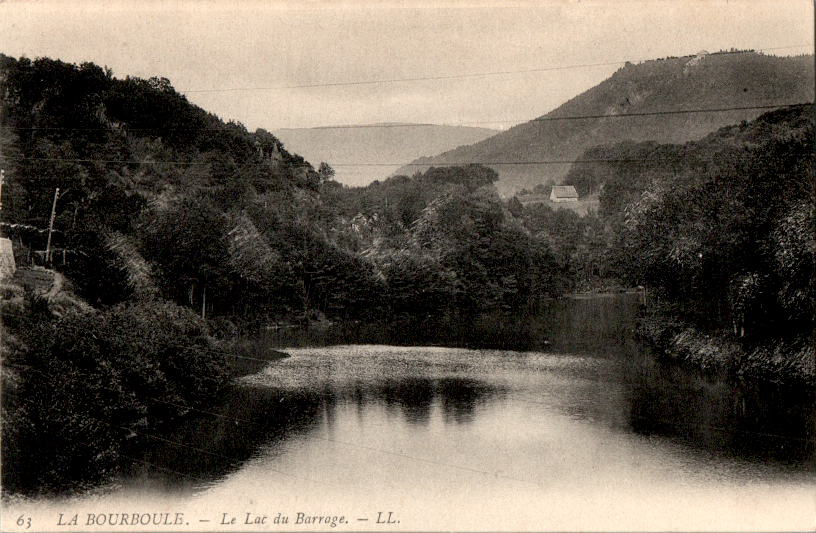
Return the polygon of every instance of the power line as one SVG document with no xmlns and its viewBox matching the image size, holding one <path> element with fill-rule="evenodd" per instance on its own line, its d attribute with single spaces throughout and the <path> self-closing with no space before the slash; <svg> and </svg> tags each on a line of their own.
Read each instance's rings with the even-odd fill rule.
<svg viewBox="0 0 816 533">
<path fill-rule="evenodd" d="M 274 359 L 264 359 L 236 354 L 222 350 L 204 347 L 196 345 L 172 344 L 165 345 L 183 349 L 186 351 L 194 351 L 196 350 L 219 355 L 258 362 L 267 364 L 276 360 Z M 26 315 L 17 313 L 11 313 L 0 310 L 0 319 L 7 317 L 22 318 L 30 318 Z"/>
<path fill-rule="evenodd" d="M 744 106 L 713 108 L 684 109 L 613 114 L 591 115 L 555 116 L 544 116 L 529 120 L 528 122 L 542 122 L 572 120 L 595 119 L 620 118 L 650 116 L 688 114 L 707 113 L 715 113 L 733 111 L 751 110 L 774 109 L 782 107 L 790 107 L 804 105 L 812 105 L 811 101 L 804 103 L 794 103 L 763 105 Z M 491 123 L 491 121 L 483 121 L 481 122 L 469 122 L 472 123 Z"/>
<path fill-rule="evenodd" d="M 450 468 L 507 480 L 540 486 L 538 482 L 513 477 L 498 473 L 430 459 L 408 455 L 403 453 L 382 449 L 316 435 L 311 435 L 312 438 L 357 449 L 393 456 L 428 464 Z M 89 418 L 113 428 L 121 429 L 179 447 L 193 450 L 208 455 L 219 457 L 239 463 L 246 460 L 215 452 L 163 437 L 158 437 L 135 429 L 122 426 L 100 419 L 92 415 L 88 415 Z M 214 416 L 237 423 L 250 424 L 263 429 L 267 429 L 269 424 L 263 424 L 255 420 L 239 417 L 228 416 L 148 396 L 146 400 L 164 404 L 191 411 Z M 286 476 L 311 482 L 346 488 L 346 486 L 311 479 L 270 468 L 270 471 Z M 187 477 L 191 477 L 176 470 L 145 462 L 146 464 L 167 470 Z M 47 377 L 46 373 L 37 369 L 29 368 L 40 374 Z M 37 408 L 30 400 L 22 400 Z M 89 447 L 89 444 L 82 441 L 76 441 Z M 128 458 L 143 462 L 130 456 L 122 455 Z M 102 387 L 111 390 L 116 390 L 106 386 Z M 205 479 L 194 476 L 200 480 Z"/>
<path fill-rule="evenodd" d="M 518 478 L 484 470 L 409 455 L 402 453 L 329 438 L 311 434 L 311 438 L 350 447 L 398 457 L 424 463 L 431 464 L 514 481 L 540 486 L 538 482 Z M 687 423 L 664 419 L 631 415 L 633 418 L 670 424 L 674 426 L 694 427 L 698 426 L 721 432 L 735 432 L 741 434 L 761 436 L 786 440 L 808 442 L 807 438 L 768 432 L 729 428 L 711 424 Z M 114 424 L 89 415 L 93 419 L 110 427 L 126 430 L 156 440 L 179 447 L 193 450 L 207 455 L 219 457 L 239 463 L 244 460 L 238 458 L 201 448 L 163 437 L 156 436 L 130 428 Z M 248 424 L 265 429 L 269 424 L 262 424 L 258 421 L 246 418 L 223 415 L 209 411 L 155 398 L 146 398 L 148 400 L 212 416 L 237 423 Z M 512 395 L 508 397 L 527 404 L 548 406 L 545 402 L 518 395 Z M 269 470 L 282 475 L 312 482 L 325 483 L 301 477 L 274 469 Z M 621 384 L 631 384 L 636 382 L 625 381 Z"/>
<path fill-rule="evenodd" d="M 192 474 L 179 471 L 172 468 L 160 465 L 131 456 L 118 450 L 116 455 L 137 463 L 143 464 L 147 466 L 175 474 L 192 480 L 201 483 L 208 483 L 210 479 Z M 98 451 L 98 446 L 82 440 L 77 439 L 72 441 L 83 446 L 93 451 Z M 128 429 L 121 426 L 117 426 L 109 422 L 104 421 L 94 416 L 88 415 L 89 419 L 97 421 L 110 427 L 117 427 L 121 429 Z M 40 408 L 29 399 L 20 399 L 25 403 L 37 409 Z M 28 370 L 32 370 L 52 380 L 52 377 L 47 375 L 41 371 L 32 368 Z M 85 425 L 87 427 L 87 420 Z"/>
<path fill-rule="evenodd" d="M 575 64 L 528 69 L 495 71 L 449 75 L 393 78 L 374 80 L 358 80 L 290 85 L 259 87 L 244 87 L 201 89 L 179 89 L 178 92 L 187 94 L 196 93 L 232 92 L 256 91 L 348 86 L 371 85 L 420 81 L 432 81 L 474 78 L 518 74 L 544 72 L 625 64 L 629 62 L 640 62 L 654 60 L 652 57 L 647 59 L 628 60 L 594 63 Z M 811 46 L 808 44 L 771 47 L 749 50 L 716 52 L 708 55 L 727 55 L 753 53 L 763 51 L 801 48 Z"/>
<path fill-rule="evenodd" d="M 667 115 L 706 113 L 716 113 L 734 111 L 772 109 L 783 107 L 805 105 L 810 105 L 810 102 L 804 103 L 794 103 L 771 104 L 712 108 L 682 109 L 611 114 L 543 116 L 531 119 L 524 118 L 468 121 L 438 124 L 428 123 L 406 124 L 359 124 L 318 126 L 306 128 L 282 128 L 274 131 L 296 130 L 300 129 L 311 130 L 323 130 L 369 128 L 407 128 L 453 126 L 461 126 L 479 124 L 519 123 L 519 125 L 527 123 L 595 119 L 607 119 Z"/>
<path fill-rule="evenodd" d="M 336 82 L 328 82 L 282 86 L 256 87 L 245 87 L 185 90 L 178 90 L 181 93 L 241 92 L 246 91 L 281 90 L 290 89 L 328 87 L 352 86 L 421 81 L 431 81 L 472 78 L 552 71 L 603 66 L 611 66 L 626 63 L 624 61 L 570 65 L 520 70 L 496 71 L 451 75 L 429 76 L 401 78 Z"/>
<path fill-rule="evenodd" d="M 122 457 L 136 463 L 143 464 L 150 467 L 172 473 L 182 477 L 187 478 L 199 483 L 209 483 L 211 479 L 189 473 L 185 473 L 175 469 L 160 465 L 122 453 L 121 451 L 117 451 L 117 456 Z M 99 447 L 87 442 L 79 440 L 76 440 L 77 443 L 87 447 L 88 448 L 93 451 L 97 451 Z"/>
<path fill-rule="evenodd" d="M 428 459 L 382 449 L 320 436 L 313 435 L 310 437 L 336 444 L 345 445 L 345 446 L 403 458 L 419 462 L 441 466 L 474 473 L 540 486 L 540 483 L 504 475 L 494 472 Z M 210 411 L 203 410 L 161 400 L 150 398 L 151 400 L 181 408 L 186 408 L 190 410 L 218 417 L 238 423 L 250 424 L 262 427 L 260 423 L 253 420 L 217 414 Z"/>
<path fill-rule="evenodd" d="M 221 350 L 192 345 L 170 344 L 167 346 L 171 346 L 184 349 L 188 351 L 192 351 L 196 350 L 231 357 L 259 362 L 268 364 L 276 359 L 264 359 L 253 357 L 239 355 Z"/>
<path fill-rule="evenodd" d="M 484 162 L 478 161 L 443 163 L 396 163 L 392 162 L 386 163 L 332 163 L 332 166 L 344 167 L 370 167 L 393 166 L 418 166 L 422 167 L 427 166 L 441 167 L 456 166 L 465 166 L 475 164 L 489 166 L 493 165 L 497 166 L 528 165 L 555 165 L 585 163 L 632 163 L 652 161 L 659 161 L 658 159 L 636 158 L 618 159 L 592 159 L 558 160 L 518 161 L 486 161 Z"/>
<path fill-rule="evenodd" d="M 582 160 L 550 160 L 528 161 L 474 161 L 434 164 L 430 166 L 459 166 L 472 164 L 493 165 L 524 165 L 590 163 L 633 162 L 656 161 L 653 159 L 586 159 Z M 159 164 L 182 165 L 208 165 L 208 163 L 177 161 L 149 161 L 115 160 L 68 158 L 24 158 L 5 158 L 13 160 L 68 162 L 84 162 L 130 164 Z M 342 162 L 330 164 L 334 167 L 339 166 L 425 166 L 429 163 L 382 162 L 384 163 L 364 162 L 358 163 Z M 312 167 L 307 163 L 293 164 L 290 166 L 297 166 Z M 265 165 L 265 163 L 258 163 L 258 165 Z"/>
<path fill-rule="evenodd" d="M 213 452 L 205 449 L 149 433 L 113 424 L 94 417 L 90 417 L 113 428 L 117 428 L 130 431 L 137 435 L 141 435 L 145 437 L 159 442 L 163 442 L 181 448 L 196 451 L 203 454 L 228 460 L 236 464 L 242 463 L 247 460 L 216 452 Z M 283 476 L 310 482 L 343 488 L 345 488 L 345 486 L 335 484 L 300 476 L 265 466 L 265 470 L 279 474 Z"/>
<path fill-rule="evenodd" d="M 445 167 L 474 165 L 495 166 L 504 166 L 549 165 L 623 163 L 655 163 L 677 161 L 672 158 L 609 158 L 607 159 L 575 159 L 553 160 L 509 161 L 471 161 L 410 163 L 402 162 L 383 162 L 379 163 L 369 162 L 353 163 L 349 162 L 339 163 L 330 163 L 334 167 L 390 167 L 394 166 L 401 167 Z M 65 161 L 72 162 L 88 162 L 134 164 L 146 164 L 151 163 L 160 164 L 193 165 L 202 163 L 190 163 L 179 161 L 150 161 L 144 162 L 119 160 L 70 159 L 30 158 L 34 160 Z M 310 163 L 304 164 L 292 164 L 292 166 L 311 167 Z M 34 176 L 30 176 L 25 179 L 47 179 Z M 812 151 L 808 150 L 804 154 L 812 154 Z M 708 162 L 714 159 L 705 158 Z M 697 158 L 694 160 L 703 160 L 703 158 Z M 260 167 L 265 163 L 258 163 Z"/>
<path fill-rule="evenodd" d="M 238 464 L 244 462 L 245 460 L 206 450 L 169 439 L 160 437 L 106 421 L 92 415 L 88 415 L 89 419 L 94 420 L 111 428 L 116 428 L 129 431 L 136 435 L 141 435 L 148 438 L 173 445 L 179 447 L 193 450 L 209 455 L 223 458 Z M 182 472 L 173 468 L 157 464 L 117 451 L 117 456 L 161 470 L 201 483 L 208 483 L 212 481 L 211 479 L 203 476 Z M 267 467 L 266 470 L 285 476 L 303 480 L 320 484 L 333 485 L 332 484 L 295 475 Z M 73 441 L 90 449 L 96 451 L 98 446 L 78 439 Z M 21 401 L 39 409 L 39 407 L 28 399 L 24 399 Z M 35 369 L 31 369 L 45 376 L 46 374 Z"/>
<path fill-rule="evenodd" d="M 455 123 L 436 124 L 430 123 L 403 124 L 399 123 L 332 125 L 303 128 L 281 128 L 274 131 L 297 130 L 374 129 L 409 128 L 419 128 L 447 126 L 460 126 L 478 124 L 521 123 L 561 121 L 595 119 L 616 119 L 620 118 L 685 114 L 718 113 L 733 111 L 760 110 L 807 105 L 812 105 L 813 102 L 799 102 L 795 103 L 783 103 L 711 108 L 677 109 L 627 113 L 608 114 L 545 116 L 529 119 L 525 118 L 466 121 Z M 107 127 L 92 127 L 86 128 L 35 126 L 31 127 L 0 126 L 0 129 L 6 129 L 26 131 L 108 131 Z M 124 128 L 128 131 L 160 131 L 165 132 L 224 131 L 224 126 L 217 127 L 193 128 L 158 127 L 144 128 Z"/>
</svg>

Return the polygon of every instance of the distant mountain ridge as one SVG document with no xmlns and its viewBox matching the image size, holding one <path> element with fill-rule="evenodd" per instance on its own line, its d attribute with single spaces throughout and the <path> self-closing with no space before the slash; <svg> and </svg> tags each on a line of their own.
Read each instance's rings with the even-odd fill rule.
<svg viewBox="0 0 816 533">
<path fill-rule="evenodd" d="M 480 141 L 495 134 L 497 130 L 474 127 L 389 122 L 358 125 L 346 125 L 309 128 L 277 129 L 274 133 L 289 149 L 301 155 L 316 167 L 322 160 L 333 166 L 336 172 L 336 180 L 347 185 L 359 186 L 366 185 L 377 179 L 383 180 L 404 164 L 420 156 L 425 156 Z M 368 163 L 373 165 L 351 166 L 347 163 Z M 381 166 L 377 163 L 393 163 Z"/>
<path fill-rule="evenodd" d="M 497 187 L 504 196 L 546 182 L 559 183 L 569 169 L 570 163 L 529 164 L 528 162 L 573 160 L 591 146 L 626 141 L 652 141 L 666 143 L 681 143 L 700 138 L 721 127 L 755 118 L 769 109 L 740 109 L 725 111 L 612 117 L 622 115 L 680 110 L 700 110 L 813 102 L 814 96 L 814 72 L 813 55 L 778 57 L 750 51 L 734 51 L 652 60 L 637 64 L 628 63 L 603 82 L 570 100 L 546 115 L 516 126 L 470 146 L 463 146 L 432 157 L 419 158 L 398 170 L 397 174 L 412 174 L 434 165 L 447 165 L 467 162 L 488 164 L 501 175 Z M 603 118 L 571 118 L 599 115 Z"/>
</svg>

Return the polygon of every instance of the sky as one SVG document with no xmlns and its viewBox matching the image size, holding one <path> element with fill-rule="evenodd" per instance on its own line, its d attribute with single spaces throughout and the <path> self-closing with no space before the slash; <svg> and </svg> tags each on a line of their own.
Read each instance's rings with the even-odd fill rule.
<svg viewBox="0 0 816 533">
<path fill-rule="evenodd" d="M 535 3 L 445 2 L 352 2 L 342 3 L 251 1 L 155 2 L 43 2 L 0 0 L 0 52 L 13 56 L 58 58 L 70 62 L 90 61 L 111 68 L 116 76 L 166 77 L 194 103 L 226 120 L 238 120 L 252 130 L 384 122 L 467 124 L 502 128 L 540 116 L 608 77 L 626 62 L 733 48 L 767 49 L 780 56 L 813 51 L 813 5 L 810 0 L 738 1 L 679 0 L 647 1 L 540 1 Z M 358 83 L 409 78 L 413 81 Z"/>
</svg>

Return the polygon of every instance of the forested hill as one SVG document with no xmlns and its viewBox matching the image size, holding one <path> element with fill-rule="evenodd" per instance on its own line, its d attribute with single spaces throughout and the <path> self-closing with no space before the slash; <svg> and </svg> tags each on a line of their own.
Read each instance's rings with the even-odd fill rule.
<svg viewBox="0 0 816 533">
<path fill-rule="evenodd" d="M 752 122 L 726 127 L 699 140 L 681 145 L 631 144 L 603 147 L 604 155 L 622 159 L 637 154 L 638 161 L 601 167 L 583 164 L 567 178 L 581 177 L 578 184 L 603 183 L 600 213 L 613 232 L 607 258 L 630 283 L 650 286 L 668 315 L 707 332 L 716 332 L 749 348 L 762 347 L 765 361 L 744 361 L 765 370 L 794 375 L 813 383 L 816 378 L 813 349 L 814 312 L 816 304 L 814 219 L 814 108 L 809 105 L 788 107 L 764 114 Z M 683 328 L 673 324 L 675 334 Z"/>
<path fill-rule="evenodd" d="M 333 179 L 329 168 L 317 172 L 299 156 L 289 153 L 275 136 L 261 129 L 251 134 L 240 123 L 227 123 L 191 104 L 165 79 L 113 78 L 110 72 L 92 64 L 73 65 L 49 59 L 27 60 L 2 57 L 2 162 L 8 182 L 3 191 L 3 233 L 12 238 L 19 263 L 46 263 L 69 277 L 80 296 L 96 307 L 158 298 L 186 306 L 209 318 L 218 317 L 246 326 L 325 317 L 347 319 L 368 317 L 419 316 L 498 309 L 523 309 L 541 296 L 558 294 L 566 288 L 559 263 L 545 239 L 531 236 L 504 207 L 495 190 L 496 172 L 478 165 L 432 172 L 365 189 L 345 188 Z M 51 258 L 45 257 L 47 220 L 58 188 Z"/>
<path fill-rule="evenodd" d="M 0 55 L 0 88 L 3 105 L 2 153 L 7 165 L 14 165 L 13 182 L 25 188 L 25 201 L 11 197 L 6 207 L 16 217 L 39 219 L 48 209 L 54 187 L 72 188 L 74 194 L 68 203 L 99 201 L 96 195 L 87 196 L 93 188 L 98 195 L 103 186 L 118 187 L 127 194 L 137 191 L 151 199 L 169 200 L 181 192 L 252 186 L 258 192 L 295 188 L 316 188 L 316 173 L 302 157 L 288 153 L 279 140 L 264 130 L 249 133 L 241 123 L 227 123 L 188 102 L 184 96 L 176 92 L 166 78 L 113 78 L 111 72 L 91 63 L 78 66 L 44 58 L 33 61 L 24 58 L 19 60 Z"/>
<path fill-rule="evenodd" d="M 473 145 L 458 148 L 434 157 L 417 159 L 397 172 L 408 175 L 427 166 L 471 162 L 475 163 L 573 160 L 590 146 L 628 140 L 679 143 L 700 138 L 721 127 L 757 117 L 768 109 L 750 109 L 721 112 L 556 120 L 560 117 L 591 116 L 611 116 L 635 113 L 649 113 L 674 110 L 714 109 L 812 102 L 814 94 L 814 56 L 779 57 L 752 52 L 726 52 L 647 61 L 639 64 L 628 63 L 605 81 L 581 94 L 544 116 L 519 125 Z M 507 164 L 494 166 L 500 177 L 497 187 L 504 195 L 545 182 L 559 182 L 569 169 L 569 164 Z"/>
<path fill-rule="evenodd" d="M 386 123 L 335 127 L 282 129 L 272 132 L 288 146 L 316 166 L 324 161 L 332 165 L 336 172 L 336 180 L 346 185 L 361 186 L 386 177 L 399 168 L 401 164 L 407 163 L 418 157 L 432 155 L 460 146 L 480 141 L 495 134 L 497 130 L 482 128 L 429 124 Z M 360 163 L 383 163 L 383 166 L 357 165 Z"/>
<path fill-rule="evenodd" d="M 752 188 L 740 191 L 740 201 L 756 202 L 767 208 L 777 204 L 778 216 L 784 216 L 791 205 L 813 200 L 814 184 L 809 173 L 813 158 L 813 105 L 796 105 L 768 112 L 749 122 L 723 127 L 699 140 L 682 144 L 638 143 L 626 142 L 592 147 L 578 157 L 582 160 L 608 159 L 613 162 L 584 162 L 574 164 L 564 179 L 565 183 L 574 185 L 582 196 L 590 190 L 600 191 L 600 215 L 615 227 L 633 214 L 632 207 L 647 200 L 643 195 L 651 190 L 678 193 L 687 188 L 700 186 L 700 182 L 719 174 L 716 195 L 730 195 L 736 186 Z M 689 198 L 688 208 L 714 199 L 710 192 Z"/>
</svg>

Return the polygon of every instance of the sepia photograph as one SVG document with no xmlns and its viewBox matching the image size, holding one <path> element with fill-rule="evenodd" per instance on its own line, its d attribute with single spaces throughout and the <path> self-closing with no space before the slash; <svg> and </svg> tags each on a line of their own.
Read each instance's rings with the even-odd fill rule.
<svg viewBox="0 0 816 533">
<path fill-rule="evenodd" d="M 814 4 L 812 0 L 401 0 L 110 0 L 0 0 L 0 532 L 223 532 L 814 531 L 816 525 L 816 137 L 814 133 Z"/>
</svg>

